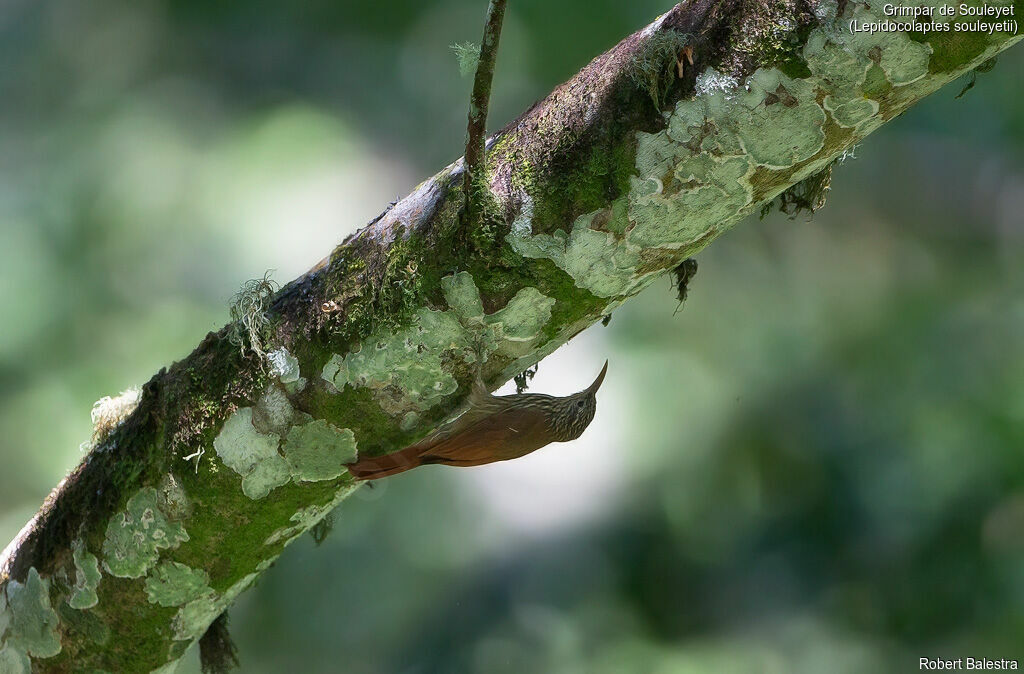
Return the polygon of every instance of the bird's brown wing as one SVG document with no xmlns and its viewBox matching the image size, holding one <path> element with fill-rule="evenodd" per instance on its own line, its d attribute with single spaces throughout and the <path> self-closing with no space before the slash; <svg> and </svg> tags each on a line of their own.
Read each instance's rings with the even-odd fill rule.
<svg viewBox="0 0 1024 674">
<path fill-rule="evenodd" d="M 486 418 L 503 410 L 508 405 L 501 398 L 493 396 L 488 392 L 484 383 L 478 377 L 471 388 L 462 413 L 454 419 L 443 425 L 432 433 L 406 448 L 408 451 L 419 454 L 440 443 L 465 431 Z"/>
<path fill-rule="evenodd" d="M 547 434 L 545 416 L 542 410 L 537 408 L 513 408 L 482 417 L 455 432 L 435 439 L 423 447 L 419 455 L 423 463 L 437 463 L 456 466 L 474 466 L 519 457 L 544 445 Z"/>
</svg>

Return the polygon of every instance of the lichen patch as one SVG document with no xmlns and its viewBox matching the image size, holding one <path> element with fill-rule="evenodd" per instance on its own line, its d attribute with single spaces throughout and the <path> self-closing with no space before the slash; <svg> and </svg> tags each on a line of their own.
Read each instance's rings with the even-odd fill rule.
<svg viewBox="0 0 1024 674">
<path fill-rule="evenodd" d="M 532 287 L 522 289 L 500 310 L 486 316 L 478 288 L 469 272 L 460 272 L 441 279 L 441 285 L 449 310 L 443 311 L 421 308 L 413 316 L 408 327 L 398 331 L 381 331 L 364 341 L 359 351 L 342 356 L 335 354 L 324 367 L 320 376 L 339 391 L 346 386 L 369 388 L 383 411 L 397 418 L 427 410 L 457 390 L 458 384 L 443 363 L 451 357 L 473 364 L 480 354 L 485 360 L 491 353 L 500 352 L 516 358 L 533 346 L 550 318 L 554 299 L 547 297 Z"/>
<path fill-rule="evenodd" d="M 278 451 L 280 440 L 278 435 L 271 433 L 261 433 L 253 424 L 253 408 L 245 407 L 238 409 L 226 420 L 214 442 L 214 448 L 224 464 L 242 476 L 242 492 L 251 499 L 257 500 L 267 496 L 271 490 L 287 483 L 290 478 L 288 465 Z"/>
<path fill-rule="evenodd" d="M 323 420 L 315 420 L 306 424 L 294 426 L 288 431 L 283 447 L 283 451 L 291 477 L 297 482 L 309 482 L 326 480 L 338 477 L 345 471 L 345 464 L 350 463 L 356 459 L 356 443 L 352 429 L 340 429 Z"/>
<path fill-rule="evenodd" d="M 138 578 L 143 576 L 159 557 L 159 550 L 175 548 L 182 542 L 190 540 L 186 531 L 179 522 L 169 520 L 160 507 L 158 491 L 150 486 L 142 489 L 129 499 L 125 510 L 116 514 L 109 520 L 103 545 L 103 566 L 112 575 L 125 578 Z"/>
<path fill-rule="evenodd" d="M 245 576 L 222 594 L 218 596 L 216 592 L 212 592 L 189 602 L 180 608 L 172 622 L 175 640 L 191 640 L 199 638 L 204 634 L 211 623 L 246 589 L 257 579 L 257 573 L 252 573 Z"/>
<path fill-rule="evenodd" d="M 72 608 L 81 610 L 90 608 L 96 605 L 98 601 L 96 590 L 101 580 L 101 575 L 97 558 L 86 550 L 83 542 L 79 539 L 73 543 L 73 560 L 75 568 L 75 584 L 68 602 Z"/>
<path fill-rule="evenodd" d="M 408 328 L 395 332 L 382 332 L 365 340 L 360 350 L 343 356 L 335 354 L 324 367 L 321 376 L 340 390 L 347 386 L 369 388 L 380 406 L 387 413 L 396 416 L 411 410 L 418 411 L 426 410 L 457 390 L 457 381 L 442 368 L 441 355 L 446 352 L 465 352 L 470 350 L 463 328 L 453 313 L 421 308 L 414 314 Z"/>
<path fill-rule="evenodd" d="M 145 590 L 149 601 L 166 607 L 179 606 L 207 595 L 213 592 L 209 585 L 209 576 L 204 569 L 194 569 L 178 562 L 164 562 L 157 566 L 154 570 L 145 580 Z"/>
<path fill-rule="evenodd" d="M 666 116 L 666 128 L 655 133 L 637 132 L 635 167 L 628 192 L 605 208 L 578 216 L 569 229 L 538 231 L 532 221 L 534 196 L 524 191 L 515 198 L 522 205 L 505 239 L 517 253 L 528 258 L 550 260 L 572 278 L 576 286 L 614 302 L 637 293 L 656 276 L 697 252 L 765 200 L 776 195 L 794 182 L 826 167 L 845 149 L 865 136 L 910 102 L 943 85 L 945 76 L 929 74 L 934 47 L 900 32 L 851 32 L 845 24 L 850 20 L 876 22 L 885 18 L 880 5 L 853 2 L 841 18 L 837 16 L 841 3 L 827 2 L 816 8 L 820 25 L 812 30 L 801 53 L 810 76 L 792 76 L 776 68 L 759 68 L 742 82 L 708 67 L 696 77 L 695 97 L 679 101 Z"/>
<path fill-rule="evenodd" d="M 7 609 L 4 613 L 9 613 L 9 624 L 7 630 L 6 647 L 33 657 L 46 658 L 57 655 L 61 650 L 61 643 L 57 629 L 59 622 L 58 616 L 51 606 L 49 592 L 49 581 L 40 577 L 38 571 L 32 566 L 23 584 L 11 578 L 6 585 L 6 595 Z M 6 655 L 7 660 L 15 664 L 23 663 L 25 659 Z"/>
<path fill-rule="evenodd" d="M 26 654 L 10 644 L 0 646 L 0 673 L 5 674 L 31 674 L 31 662 Z"/>
</svg>

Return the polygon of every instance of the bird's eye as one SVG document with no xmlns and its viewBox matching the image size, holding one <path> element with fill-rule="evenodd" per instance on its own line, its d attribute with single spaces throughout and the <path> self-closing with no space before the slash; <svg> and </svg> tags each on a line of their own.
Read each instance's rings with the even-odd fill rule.
<svg viewBox="0 0 1024 674">
<path fill-rule="evenodd" d="M 583 409 L 585 406 L 585 401 L 581 400 L 577 402 L 577 406 L 579 409 Z"/>
</svg>

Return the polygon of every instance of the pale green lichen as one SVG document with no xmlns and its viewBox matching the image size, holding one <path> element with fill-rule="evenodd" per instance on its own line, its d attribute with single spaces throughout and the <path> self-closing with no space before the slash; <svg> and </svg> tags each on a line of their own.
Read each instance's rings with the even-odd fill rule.
<svg viewBox="0 0 1024 674">
<path fill-rule="evenodd" d="M 370 388 L 382 409 L 393 416 L 411 410 L 426 410 L 457 390 L 457 381 L 442 369 L 441 354 L 446 351 L 470 351 L 462 326 L 452 313 L 421 308 L 414 315 L 407 329 L 395 332 L 384 332 L 365 341 L 360 351 L 349 353 L 343 358 L 336 353 L 324 367 L 321 376 L 340 390 L 347 385 Z"/>
<path fill-rule="evenodd" d="M 817 102 L 814 85 L 806 80 L 790 78 L 777 69 L 758 69 L 747 81 L 747 88 L 735 96 L 728 114 L 723 116 L 721 128 L 726 132 L 735 134 L 753 162 L 766 168 L 787 168 L 812 157 L 823 147 L 825 137 L 823 128 L 827 116 Z"/>
<path fill-rule="evenodd" d="M 469 362 L 474 362 L 478 354 L 486 360 L 493 352 L 513 357 L 519 357 L 532 346 L 549 320 L 555 299 L 544 296 L 536 288 L 528 287 L 521 290 L 501 309 L 489 315 L 485 315 L 479 290 L 469 272 L 460 272 L 443 278 L 441 282 L 442 291 L 448 304 L 468 333 L 467 337 L 474 343 L 474 350 L 466 354 Z"/>
<path fill-rule="evenodd" d="M 0 674 L 31 674 L 31 661 L 25 653 L 10 644 L 0 646 Z"/>
<path fill-rule="evenodd" d="M 86 550 L 83 542 L 79 539 L 73 543 L 73 558 L 76 580 L 68 603 L 72 608 L 81 610 L 90 608 L 96 605 L 98 601 L 96 590 L 101 580 L 101 575 L 97 558 Z"/>
<path fill-rule="evenodd" d="M 396 332 L 382 331 L 365 341 L 359 351 L 342 356 L 335 354 L 323 368 L 321 377 L 339 390 L 347 386 L 370 388 L 384 412 L 397 416 L 426 410 L 457 390 L 457 382 L 441 362 L 446 353 L 470 364 L 495 352 L 517 357 L 530 350 L 542 333 L 543 328 L 550 319 L 554 299 L 545 296 L 532 287 L 520 290 L 500 311 L 485 315 L 479 291 L 469 272 L 460 272 L 442 279 L 440 287 L 451 310 L 442 312 L 421 307 L 411 319 L 409 327 Z"/>
<path fill-rule="evenodd" d="M 154 570 L 145 580 L 145 590 L 149 601 L 166 607 L 180 606 L 211 593 L 212 590 L 209 585 L 209 576 L 204 569 L 194 569 L 178 562 L 164 562 L 157 566 Z"/>
<path fill-rule="evenodd" d="M 4 613 L 9 613 L 9 624 L 7 630 L 6 647 L 32 657 L 45 658 L 57 655 L 61 650 L 61 643 L 57 629 L 59 622 L 58 616 L 51 606 L 49 591 L 49 581 L 40 577 L 38 572 L 33 566 L 29 571 L 24 584 L 12 579 L 7 582 L 6 589 L 7 609 Z M 5 657 L 8 662 L 16 664 L 24 662 L 23 658 L 13 657 L 9 654 Z"/>
<path fill-rule="evenodd" d="M 535 287 L 528 287 L 521 290 L 500 310 L 485 317 L 485 349 L 511 357 L 519 357 L 530 351 L 537 339 L 541 336 L 543 327 L 549 322 L 555 300 L 542 294 Z"/>
<path fill-rule="evenodd" d="M 297 482 L 309 482 L 336 478 L 344 472 L 345 466 L 356 458 L 356 443 L 352 429 L 340 429 L 322 420 L 315 420 L 309 415 L 293 409 L 286 395 L 272 384 L 265 390 L 254 408 L 238 408 L 226 421 L 213 444 L 223 463 L 242 476 L 242 492 L 251 499 L 265 498 L 269 492 L 293 479 Z"/>
<path fill-rule="evenodd" d="M 175 640 L 189 640 L 201 637 L 211 622 L 246 588 L 255 580 L 257 573 L 249 574 L 221 595 L 210 587 L 208 574 L 205 570 L 192 568 L 176 562 L 164 562 L 145 581 L 145 589 L 150 602 L 167 607 L 180 607 L 172 622 Z"/>
<path fill-rule="evenodd" d="M 441 278 L 441 287 L 446 301 L 458 317 L 463 326 L 482 327 L 485 314 L 480 294 L 471 275 L 467 272 L 461 272 Z"/>
<path fill-rule="evenodd" d="M 334 509 L 338 504 L 359 487 L 360 483 L 348 483 L 339 488 L 330 502 L 321 506 L 314 505 L 303 508 L 292 515 L 289 520 L 295 524 L 278 529 L 265 540 L 264 545 L 272 545 L 284 541 L 286 546 L 318 523 Z M 273 562 L 272 558 L 267 565 Z"/>
<path fill-rule="evenodd" d="M 158 492 L 151 486 L 142 489 L 129 499 L 125 511 L 116 514 L 109 520 L 103 545 L 103 566 L 112 575 L 125 578 L 143 577 L 159 556 L 159 550 L 175 548 L 182 542 L 189 540 L 186 530 L 179 522 L 169 521 L 160 507 Z"/>
<path fill-rule="evenodd" d="M 253 424 L 253 408 L 246 407 L 237 409 L 225 422 L 220 432 L 214 441 L 214 448 L 224 464 L 242 476 L 242 489 L 244 494 L 254 500 L 263 498 L 273 489 L 287 483 L 290 478 L 289 466 L 278 451 L 280 439 L 276 434 L 259 432 Z"/>
<path fill-rule="evenodd" d="M 878 21 L 882 8 L 859 5 L 837 22 L 837 4 L 823 2 L 817 17 L 823 24 L 811 31 L 802 52 L 811 76 L 794 78 L 775 68 L 759 68 L 742 83 L 709 67 L 696 78 L 696 97 L 679 101 L 668 116 L 666 128 L 656 133 L 638 133 L 635 166 L 629 192 L 605 208 L 579 216 L 568 230 L 534 234 L 532 196 L 525 192 L 518 196 L 522 207 L 505 240 L 523 257 L 550 260 L 571 277 L 577 286 L 615 302 L 636 293 L 658 275 L 699 250 L 756 207 L 757 201 L 772 198 L 791 184 L 826 168 L 842 150 L 882 124 L 881 101 L 870 97 L 868 72 L 877 72 L 887 87 L 919 98 L 944 83 L 942 77 L 928 77 L 931 46 L 898 32 L 851 33 L 844 24 L 849 19 Z M 827 134 L 830 124 L 853 131 L 848 138 L 829 146 Z M 769 183 L 775 171 L 779 176 L 777 185 Z"/>
<path fill-rule="evenodd" d="M 345 464 L 350 463 L 356 459 L 356 444 L 353 432 L 349 429 L 339 429 L 324 420 L 315 420 L 309 423 L 292 427 L 286 436 L 283 451 L 292 478 L 297 482 L 304 481 L 308 482 L 332 479 L 341 475 L 345 470 Z"/>
<path fill-rule="evenodd" d="M 528 237 L 518 237 L 510 235 L 508 239 L 514 250 L 524 257 L 549 259 L 571 276 L 579 287 L 585 288 L 599 297 L 609 297 L 628 293 L 640 281 L 636 277 L 636 269 L 639 263 L 639 250 L 620 244 L 621 236 L 611 231 L 602 231 L 592 228 L 592 222 L 622 208 L 626 201 L 618 200 L 611 208 L 592 212 L 578 217 L 568 235 L 563 230 L 557 230 L 551 235 L 544 234 Z"/>
<path fill-rule="evenodd" d="M 889 85 L 899 87 L 915 82 L 927 76 L 929 60 L 932 50 L 930 45 L 913 41 L 904 33 L 889 31 L 852 35 L 845 29 L 823 29 L 812 32 L 804 47 L 803 55 L 816 80 L 819 89 L 826 94 L 823 103 L 836 123 L 843 127 L 855 128 L 864 135 L 880 123 L 876 118 L 880 104 L 864 91 L 870 69 L 877 64 Z M 874 22 L 884 18 L 878 9 L 858 6 L 854 13 L 854 22 Z M 873 122 L 870 128 L 860 128 Z M 937 14 L 934 19 L 943 20 Z"/>
<path fill-rule="evenodd" d="M 175 640 L 191 640 L 199 638 L 204 634 L 211 623 L 246 589 L 257 579 L 257 573 L 251 573 L 244 577 L 219 596 L 214 592 L 190 601 L 179 609 L 172 622 Z"/>
<path fill-rule="evenodd" d="M 403 416 L 399 426 L 402 431 L 410 431 L 416 427 L 420 419 L 419 415 L 415 412 L 408 412 Z"/>
<path fill-rule="evenodd" d="M 175 639 L 182 640 L 198 639 L 205 632 L 209 625 L 221 612 L 217 609 L 218 603 L 215 597 L 211 595 L 194 600 L 182 607 L 175 616 L 172 624 L 174 631 Z"/>
<path fill-rule="evenodd" d="M 906 33 L 895 31 L 881 31 L 851 34 L 844 26 L 832 32 L 830 36 L 842 43 L 844 47 L 856 55 L 860 61 L 876 62 L 883 70 L 888 81 L 894 86 L 902 86 L 916 81 L 926 76 L 932 49 L 929 44 L 912 41 Z M 858 23 L 876 23 L 892 18 L 885 16 L 881 3 L 871 6 L 859 3 L 854 10 L 853 20 Z M 940 3 L 932 2 L 919 4 L 937 7 Z M 941 18 L 937 13 L 933 12 L 934 16 Z"/>
</svg>

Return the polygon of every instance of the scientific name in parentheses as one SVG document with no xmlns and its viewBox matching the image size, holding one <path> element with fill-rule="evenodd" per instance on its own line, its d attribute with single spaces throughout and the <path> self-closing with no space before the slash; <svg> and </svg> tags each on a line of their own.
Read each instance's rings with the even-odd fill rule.
<svg viewBox="0 0 1024 674">
<path fill-rule="evenodd" d="M 987 4 L 973 6 L 968 4 L 932 6 L 905 6 L 890 4 L 885 4 L 882 9 L 885 16 L 894 18 L 880 21 L 860 21 L 852 18 L 849 23 L 850 33 L 870 33 L 899 31 L 910 32 L 981 32 L 990 34 L 997 32 L 1017 34 L 1018 24 L 1015 17 L 1015 5 L 996 6 Z M 936 14 L 945 17 L 959 16 L 970 17 L 1001 18 L 1001 21 L 974 21 L 954 22 L 949 20 L 941 21 L 929 20 Z"/>
</svg>

